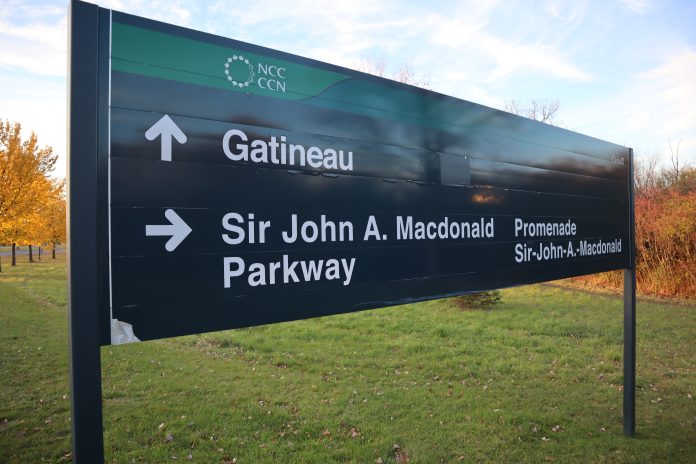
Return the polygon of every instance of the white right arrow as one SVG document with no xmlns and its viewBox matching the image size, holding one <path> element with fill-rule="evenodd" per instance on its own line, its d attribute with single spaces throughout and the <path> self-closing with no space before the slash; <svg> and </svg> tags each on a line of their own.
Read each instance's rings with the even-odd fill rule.
<svg viewBox="0 0 696 464">
<path fill-rule="evenodd" d="M 172 138 L 176 139 L 181 144 L 186 143 L 187 137 L 168 115 L 166 114 L 145 132 L 145 137 L 151 141 L 161 135 L 161 161 L 171 161 L 172 143 Z"/>
<path fill-rule="evenodd" d="M 174 251 L 183 240 L 189 235 L 192 230 L 175 211 L 171 209 L 167 209 L 164 214 L 166 218 L 170 221 L 171 225 L 146 225 L 145 236 L 172 236 L 165 244 L 165 249 L 169 252 Z"/>
</svg>

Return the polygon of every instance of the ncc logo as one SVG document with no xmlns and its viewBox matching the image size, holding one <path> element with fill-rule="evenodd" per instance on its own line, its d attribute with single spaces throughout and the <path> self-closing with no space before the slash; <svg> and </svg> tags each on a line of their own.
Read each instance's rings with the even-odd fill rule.
<svg viewBox="0 0 696 464">
<path fill-rule="evenodd" d="M 228 57 L 224 65 L 224 71 L 227 80 L 235 87 L 242 89 L 256 88 L 285 93 L 286 91 L 286 68 L 281 66 L 273 65 L 259 62 L 255 63 L 250 57 L 239 54 L 235 54 L 230 57 Z"/>
</svg>

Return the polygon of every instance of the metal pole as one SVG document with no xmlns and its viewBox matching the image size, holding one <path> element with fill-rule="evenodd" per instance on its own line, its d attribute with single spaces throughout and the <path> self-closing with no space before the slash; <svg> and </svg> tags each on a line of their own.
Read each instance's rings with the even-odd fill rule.
<svg viewBox="0 0 696 464">
<path fill-rule="evenodd" d="M 99 326 L 97 269 L 98 265 L 97 236 L 97 203 L 95 199 L 97 188 L 98 118 L 98 39 L 99 27 L 98 16 L 99 8 L 95 5 L 74 1 L 70 4 L 69 25 L 68 106 L 68 244 L 70 377 L 72 425 L 72 457 L 75 464 L 100 463 L 104 462 Z"/>
<path fill-rule="evenodd" d="M 634 165 L 633 158 L 633 150 L 629 150 L 629 244 L 629 268 L 624 269 L 624 377 L 623 400 L 623 426 L 624 434 L 629 437 L 635 437 L 635 394 L 636 372 L 636 273 L 635 250 L 635 213 L 633 169 Z"/>
</svg>

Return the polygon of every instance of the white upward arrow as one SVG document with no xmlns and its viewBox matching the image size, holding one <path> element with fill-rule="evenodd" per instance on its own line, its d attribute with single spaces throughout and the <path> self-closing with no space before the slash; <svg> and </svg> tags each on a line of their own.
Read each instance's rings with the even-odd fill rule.
<svg viewBox="0 0 696 464">
<path fill-rule="evenodd" d="M 186 143 L 187 137 L 168 115 L 166 114 L 145 132 L 145 137 L 151 141 L 161 135 L 161 161 L 171 161 L 172 143 L 172 138 L 176 139 L 181 144 Z"/>
<path fill-rule="evenodd" d="M 167 209 L 164 214 L 166 218 L 170 221 L 171 225 L 146 225 L 145 236 L 172 236 L 165 244 L 165 249 L 169 252 L 174 251 L 183 240 L 189 235 L 192 230 L 175 211 L 171 209 Z"/>
</svg>

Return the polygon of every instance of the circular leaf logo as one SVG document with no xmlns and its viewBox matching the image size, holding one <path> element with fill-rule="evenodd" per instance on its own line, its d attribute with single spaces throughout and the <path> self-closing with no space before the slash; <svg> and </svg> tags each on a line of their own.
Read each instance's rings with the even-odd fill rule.
<svg viewBox="0 0 696 464">
<path fill-rule="evenodd" d="M 226 78 L 234 86 L 242 88 L 248 87 L 253 82 L 255 74 L 253 68 L 253 66 L 248 59 L 241 55 L 234 55 L 228 58 L 224 65 Z"/>
</svg>

